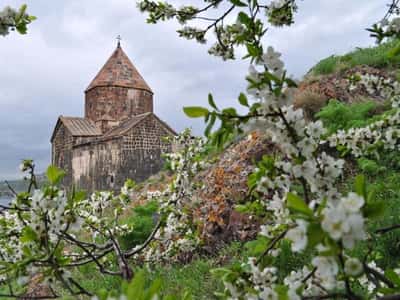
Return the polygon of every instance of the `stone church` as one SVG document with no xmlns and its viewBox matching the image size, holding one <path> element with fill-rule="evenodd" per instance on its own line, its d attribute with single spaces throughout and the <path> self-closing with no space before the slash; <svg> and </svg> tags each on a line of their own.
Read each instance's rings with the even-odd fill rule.
<svg viewBox="0 0 400 300">
<path fill-rule="evenodd" d="M 59 116 L 51 138 L 52 150 L 52 163 L 67 172 L 63 183 L 67 187 L 75 186 L 90 191 L 106 189 L 118 190 L 128 178 L 139 182 L 144 180 L 161 169 L 163 164 L 162 153 L 171 151 L 172 146 L 164 137 L 176 135 L 175 131 L 153 113 L 153 92 L 123 50 L 119 42 L 117 48 L 85 91 L 85 117 L 75 117 Z"/>
</svg>

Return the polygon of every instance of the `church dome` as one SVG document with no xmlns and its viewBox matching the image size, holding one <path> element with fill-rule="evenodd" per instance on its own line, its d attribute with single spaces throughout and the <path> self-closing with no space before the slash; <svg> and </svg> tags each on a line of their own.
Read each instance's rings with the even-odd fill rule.
<svg viewBox="0 0 400 300">
<path fill-rule="evenodd" d="M 123 50 L 119 43 L 118 46 L 111 56 L 87 88 L 86 91 L 87 92 L 94 88 L 99 87 L 123 87 L 144 90 L 148 91 L 152 93 L 151 89 L 140 74 Z"/>
<path fill-rule="evenodd" d="M 118 43 L 118 46 L 85 91 L 85 117 L 90 119 L 95 122 L 102 120 L 106 115 L 116 121 L 121 121 L 128 118 L 145 113 L 153 112 L 153 92 Z"/>
</svg>

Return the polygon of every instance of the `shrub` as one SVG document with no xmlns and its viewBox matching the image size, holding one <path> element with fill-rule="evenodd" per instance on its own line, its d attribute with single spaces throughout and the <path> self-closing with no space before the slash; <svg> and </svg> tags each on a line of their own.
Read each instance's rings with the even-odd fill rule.
<svg viewBox="0 0 400 300">
<path fill-rule="evenodd" d="M 374 160 L 373 160 L 366 158 L 363 157 L 359 159 L 358 158 L 357 163 L 358 167 L 365 173 L 371 175 L 376 175 L 381 172 L 385 171 L 387 169 L 383 166 L 381 166 Z"/>
<path fill-rule="evenodd" d="M 125 249 L 133 248 L 134 246 L 142 244 L 147 238 L 150 234 L 155 225 L 155 215 L 157 211 L 158 207 L 157 203 L 154 201 L 152 201 L 145 204 L 146 205 L 137 206 L 133 208 L 133 213 L 128 219 L 124 220 L 124 223 L 134 226 L 132 232 L 122 236 L 120 239 L 121 246 Z"/>
<path fill-rule="evenodd" d="M 348 129 L 352 127 L 361 127 L 366 125 L 376 118 L 374 114 L 378 106 L 377 102 L 369 101 L 351 104 L 347 104 L 336 100 L 331 100 L 326 106 L 321 109 L 315 116 L 321 120 L 322 120 L 328 131 L 328 134 L 335 132 L 340 129 Z"/>
<path fill-rule="evenodd" d="M 297 108 L 302 108 L 304 112 L 304 114 L 307 119 L 311 119 L 327 102 L 328 101 L 327 97 L 319 93 L 308 90 L 305 90 L 298 93 L 295 98 L 294 105 Z"/>
</svg>

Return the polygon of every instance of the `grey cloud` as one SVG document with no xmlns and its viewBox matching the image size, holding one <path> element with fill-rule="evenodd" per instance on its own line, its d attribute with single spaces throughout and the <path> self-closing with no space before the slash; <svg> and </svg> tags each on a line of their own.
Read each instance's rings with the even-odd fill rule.
<svg viewBox="0 0 400 300">
<path fill-rule="evenodd" d="M 38 20 L 33 23 L 27 36 L 11 35 L 0 40 L 0 179 L 19 176 L 17 169 L 20 158 L 29 157 L 35 158 L 41 171 L 50 161 L 50 136 L 58 115 L 83 115 L 84 96 L 83 92 L 114 49 L 116 35 L 121 34 L 123 38 L 122 45 L 126 52 L 155 92 L 156 113 L 178 131 L 186 127 L 193 127 L 196 133 L 201 133 L 203 126 L 201 121 L 187 119 L 182 112 L 182 105 L 206 105 L 208 92 L 212 92 L 221 106 L 233 105 L 232 101 L 246 86 L 244 79 L 248 66 L 245 61 L 223 62 L 207 54 L 207 46 L 180 39 L 175 32 L 177 25 L 172 22 L 155 25 L 146 25 L 144 16 L 137 10 L 134 0 L 77 0 L 61 1 L 39 0 L 13 0 L 7 2 L 14 7 L 26 2 L 31 13 L 38 16 Z M 299 77 L 320 59 L 334 53 L 341 54 L 357 46 L 365 46 L 373 43 L 364 29 L 383 15 L 385 7 L 381 0 L 365 1 L 361 0 L 313 1 L 301 1 L 296 25 L 287 29 L 270 30 L 264 44 L 272 45 L 282 52 L 290 73 Z"/>
</svg>

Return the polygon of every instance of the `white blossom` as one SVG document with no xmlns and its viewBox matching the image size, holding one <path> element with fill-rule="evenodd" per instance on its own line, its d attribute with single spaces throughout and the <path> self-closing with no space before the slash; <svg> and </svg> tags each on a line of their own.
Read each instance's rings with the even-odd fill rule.
<svg viewBox="0 0 400 300">
<path fill-rule="evenodd" d="M 296 227 L 291 229 L 287 232 L 286 236 L 291 242 L 292 240 L 292 245 L 291 247 L 293 252 L 299 252 L 305 249 L 307 245 L 308 240 L 307 235 L 307 230 L 308 224 L 306 221 L 302 220 L 298 219 L 300 220 L 296 220 L 297 225 Z"/>
<path fill-rule="evenodd" d="M 357 276 L 361 274 L 363 270 L 363 267 L 359 259 L 355 258 L 348 258 L 345 262 L 344 269 L 345 273 L 351 276 Z"/>
</svg>

